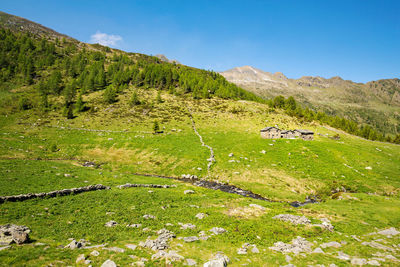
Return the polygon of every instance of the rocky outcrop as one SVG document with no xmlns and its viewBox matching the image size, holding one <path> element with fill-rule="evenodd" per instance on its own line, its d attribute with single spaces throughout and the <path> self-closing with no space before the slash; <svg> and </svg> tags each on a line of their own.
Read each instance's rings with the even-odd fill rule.
<svg viewBox="0 0 400 267">
<path fill-rule="evenodd" d="M 11 196 L 0 196 L 0 203 L 3 203 L 7 201 L 14 202 L 27 200 L 37 198 L 49 198 L 74 194 L 77 194 L 92 191 L 111 189 L 110 188 L 101 184 L 96 184 L 98 185 L 91 185 L 83 187 L 67 189 L 65 189 L 53 191 L 46 193 L 33 193 L 23 194 Z"/>
<path fill-rule="evenodd" d="M 22 244 L 28 242 L 29 240 L 29 236 L 30 230 L 29 228 L 25 226 L 21 226 L 13 224 L 7 224 L 5 225 L 0 225 L 0 245 L 8 245 L 14 243 L 18 244 Z"/>
</svg>

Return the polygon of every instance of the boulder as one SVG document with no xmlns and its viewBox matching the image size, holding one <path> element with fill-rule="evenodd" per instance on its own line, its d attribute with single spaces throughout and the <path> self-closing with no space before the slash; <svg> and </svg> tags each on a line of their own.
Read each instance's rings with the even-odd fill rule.
<svg viewBox="0 0 400 267">
<path fill-rule="evenodd" d="M 117 267 L 116 263 L 113 261 L 109 259 L 105 261 L 101 266 L 102 267 Z"/>
<path fill-rule="evenodd" d="M 0 245 L 8 245 L 13 243 L 20 244 L 27 243 L 29 240 L 29 235 L 30 231 L 29 227 L 12 224 L 8 224 L 4 225 L 0 225 Z"/>
</svg>

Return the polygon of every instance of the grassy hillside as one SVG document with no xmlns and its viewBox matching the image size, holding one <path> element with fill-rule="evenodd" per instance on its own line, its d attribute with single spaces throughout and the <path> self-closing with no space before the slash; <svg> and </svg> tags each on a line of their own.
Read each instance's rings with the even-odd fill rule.
<svg viewBox="0 0 400 267">
<path fill-rule="evenodd" d="M 327 266 L 345 266 L 362 262 L 372 265 L 399 266 L 400 252 L 399 244 L 400 206 L 400 147 L 393 144 L 366 140 L 316 122 L 290 116 L 282 109 L 272 108 L 256 97 L 229 83 L 217 74 L 180 65 L 161 62 L 158 58 L 137 54 L 130 54 L 95 45 L 80 44 L 76 46 L 68 41 L 43 41 L 13 32 L 2 31 L 2 42 L 13 46 L 2 45 L 2 70 L 0 123 L 0 196 L 45 192 L 102 183 L 111 189 L 65 196 L 0 203 L 0 225 L 11 223 L 30 227 L 31 242 L 20 245 L 0 246 L 0 266 L 101 266 L 108 258 L 120 266 L 184 266 L 194 260 L 199 267 L 217 256 L 218 252 L 230 258 L 229 266 L 277 266 L 289 264 L 304 266 L 323 264 Z M 258 194 L 271 201 L 265 201 L 202 187 L 175 179 L 187 174 L 195 175 L 201 179 L 229 184 Z M 309 129 L 315 131 L 315 140 L 288 139 L 270 140 L 260 138 L 259 129 L 276 124 L 283 129 Z M 166 228 L 177 236 L 168 241 L 167 255 L 157 258 L 161 253 L 139 245 L 144 241 L 160 236 L 159 230 Z M 273 218 L 282 214 L 305 216 L 310 220 L 304 224 L 295 224 Z M 125 183 L 138 184 L 177 185 L 170 188 L 135 187 L 123 189 L 116 187 Z M 288 252 L 275 251 L 274 247 L 290 242 L 299 236 L 306 239 L 299 245 L 287 246 Z M 302 202 L 310 196 L 319 202 L 295 208 L 289 204 L 294 201 Z M 73 239 L 87 244 L 83 248 L 73 249 L 66 247 Z M 216 227 L 223 228 L 226 232 L 215 234 L 209 231 Z M 378 232 L 395 226 L 390 236 Z M 109 220 L 118 223 L 113 227 L 104 226 Z M 22 60 L 10 61 L 15 54 Z M 84 166 L 86 162 L 93 162 L 93 167 Z M 149 175 L 167 176 L 171 178 L 153 177 Z"/>
</svg>

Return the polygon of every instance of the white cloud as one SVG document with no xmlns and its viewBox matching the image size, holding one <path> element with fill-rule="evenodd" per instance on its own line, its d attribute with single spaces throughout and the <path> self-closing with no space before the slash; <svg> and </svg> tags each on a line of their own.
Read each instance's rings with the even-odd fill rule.
<svg viewBox="0 0 400 267">
<path fill-rule="evenodd" d="M 105 46 L 117 46 L 119 42 L 123 40 L 123 39 L 121 36 L 117 35 L 111 35 L 97 31 L 95 34 L 91 35 L 91 39 L 90 42 L 93 43 L 98 43 Z"/>
</svg>

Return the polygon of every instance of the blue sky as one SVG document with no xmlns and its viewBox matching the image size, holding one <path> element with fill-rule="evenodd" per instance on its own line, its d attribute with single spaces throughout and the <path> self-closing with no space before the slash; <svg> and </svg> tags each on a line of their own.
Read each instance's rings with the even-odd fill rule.
<svg viewBox="0 0 400 267">
<path fill-rule="evenodd" d="M 122 50 L 150 54 L 163 54 L 184 64 L 200 68 L 222 71 L 238 66 L 249 65 L 271 72 L 282 72 L 291 79 L 307 75 L 327 77 L 337 76 L 359 82 L 365 82 L 378 79 L 400 77 L 400 1 L 378 0 L 323 0 L 319 1 L 307 0 L 224 1 L 176 0 L 154 1 L 148 0 L 136 1 L 132 0 L 118 1 L 60 1 L 22 1 L 18 0 L 8 1 L 2 0 L 0 10 L 26 18 L 85 42 L 102 41 Z"/>
</svg>

